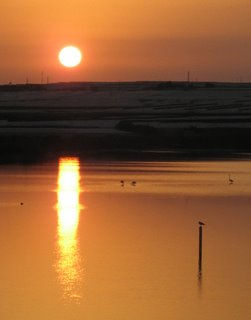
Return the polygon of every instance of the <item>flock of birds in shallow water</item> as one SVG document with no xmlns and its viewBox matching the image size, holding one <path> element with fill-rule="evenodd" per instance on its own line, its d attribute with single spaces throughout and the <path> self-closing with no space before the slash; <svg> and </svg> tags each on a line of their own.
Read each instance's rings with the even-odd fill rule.
<svg viewBox="0 0 251 320">
<path fill-rule="evenodd" d="M 231 177 L 229 173 L 228 178 L 228 184 L 230 185 L 234 183 L 234 181 Z M 125 182 L 124 180 L 120 180 L 120 184 L 122 188 L 123 187 L 125 186 Z M 131 187 L 132 186 L 136 186 L 137 182 L 133 180 L 133 181 L 130 182 Z M 25 203 L 21 202 L 20 205 L 22 205 Z M 204 224 L 199 222 L 200 225 L 204 225 Z"/>
<path fill-rule="evenodd" d="M 126 181 L 122 180 L 120 182 L 121 187 L 124 187 L 125 186 L 125 182 Z M 136 181 L 131 181 L 130 184 L 132 186 L 136 186 Z"/>
<path fill-rule="evenodd" d="M 230 185 L 234 183 L 234 180 L 232 179 L 230 174 L 228 174 L 228 184 Z M 125 186 L 125 182 L 126 181 L 122 180 L 120 182 L 121 187 L 124 187 Z M 132 181 L 129 183 L 133 186 L 136 186 L 136 181 Z"/>
</svg>

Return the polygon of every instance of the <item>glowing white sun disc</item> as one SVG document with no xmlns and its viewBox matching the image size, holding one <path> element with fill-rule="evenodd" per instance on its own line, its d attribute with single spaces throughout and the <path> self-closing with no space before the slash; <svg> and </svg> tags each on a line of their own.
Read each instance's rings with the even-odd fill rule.
<svg viewBox="0 0 251 320">
<path fill-rule="evenodd" d="M 58 57 L 60 62 L 63 66 L 71 68 L 76 66 L 80 63 L 82 59 L 82 55 L 80 50 L 76 47 L 72 46 L 66 46 L 68 47 L 64 47 L 59 53 Z"/>
</svg>

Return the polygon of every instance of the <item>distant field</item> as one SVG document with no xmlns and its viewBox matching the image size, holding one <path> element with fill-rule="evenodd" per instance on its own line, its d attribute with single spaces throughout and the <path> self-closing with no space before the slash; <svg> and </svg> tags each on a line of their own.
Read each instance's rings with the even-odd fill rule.
<svg viewBox="0 0 251 320">
<path fill-rule="evenodd" d="M 35 153 L 50 153 L 52 148 L 55 152 L 63 152 L 67 150 L 82 153 L 100 151 L 100 149 L 121 151 L 130 149 L 142 151 L 147 150 L 161 150 L 180 149 L 193 150 L 199 149 L 212 150 L 247 150 L 251 149 L 251 143 L 248 138 L 251 131 L 251 84 L 217 83 L 156 82 L 136 82 L 132 83 L 67 83 L 43 85 L 12 85 L 0 86 L 0 144 L 3 156 L 27 153 L 27 146 L 33 146 Z"/>
</svg>

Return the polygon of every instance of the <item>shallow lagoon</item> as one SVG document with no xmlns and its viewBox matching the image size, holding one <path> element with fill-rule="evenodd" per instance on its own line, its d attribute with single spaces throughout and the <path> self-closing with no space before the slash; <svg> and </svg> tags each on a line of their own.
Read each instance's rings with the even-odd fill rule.
<svg viewBox="0 0 251 320">
<path fill-rule="evenodd" d="M 0 166 L 0 197 L 1 289 L 0 312 L 1 319 L 21 320 L 58 319 L 71 320 L 84 318 L 88 320 L 147 319 L 204 319 L 248 319 L 251 312 L 250 302 L 251 296 L 251 255 L 250 251 L 251 235 L 251 161 L 183 162 L 150 162 L 146 163 L 118 162 L 80 162 L 75 158 L 63 158 L 57 163 L 30 166 Z M 198 220 L 204 221 L 203 257 L 202 276 L 198 276 Z M 234 183 L 229 185 L 229 174 Z"/>
</svg>

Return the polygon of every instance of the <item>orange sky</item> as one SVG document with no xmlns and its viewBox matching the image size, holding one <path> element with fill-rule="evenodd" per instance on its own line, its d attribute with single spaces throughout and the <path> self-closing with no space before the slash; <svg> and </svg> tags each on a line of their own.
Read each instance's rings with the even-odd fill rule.
<svg viewBox="0 0 251 320">
<path fill-rule="evenodd" d="M 251 81 L 251 0 L 122 0 L 68 0 L 64 1 L 50 0 L 2 0 L 0 6 L 0 83 L 6 83 L 10 81 L 22 83 L 28 77 L 30 82 L 40 82 L 42 69 L 49 76 L 51 81 L 114 81 L 137 80 L 185 80 L 187 70 L 191 70 L 191 77 L 195 80 L 210 80 L 233 81 Z M 83 51 L 84 59 L 81 65 L 74 69 L 67 69 L 59 65 L 57 57 L 58 52 L 63 46 L 70 44 L 76 45 Z"/>
</svg>

